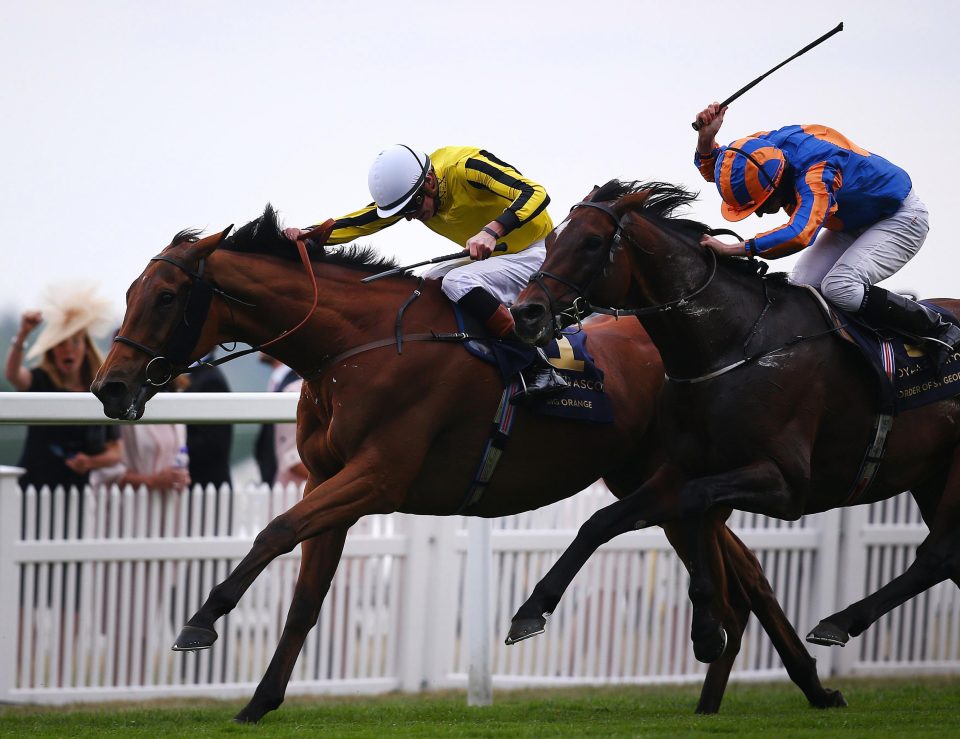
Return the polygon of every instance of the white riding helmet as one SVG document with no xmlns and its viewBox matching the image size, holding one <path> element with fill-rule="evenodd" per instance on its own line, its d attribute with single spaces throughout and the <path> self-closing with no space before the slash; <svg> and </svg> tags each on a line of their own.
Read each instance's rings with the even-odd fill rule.
<svg viewBox="0 0 960 739">
<path fill-rule="evenodd" d="M 371 166 L 368 176 L 368 185 L 370 193 L 377 207 L 377 216 L 388 217 L 397 214 L 405 207 L 423 185 L 431 166 L 429 156 L 422 152 L 418 152 L 404 145 L 393 145 L 380 152 Z"/>
</svg>

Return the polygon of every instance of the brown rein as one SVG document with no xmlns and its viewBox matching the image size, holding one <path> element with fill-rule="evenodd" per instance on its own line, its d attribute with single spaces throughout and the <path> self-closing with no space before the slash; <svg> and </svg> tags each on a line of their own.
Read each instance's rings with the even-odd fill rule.
<svg viewBox="0 0 960 739">
<path fill-rule="evenodd" d="M 187 315 L 191 308 L 190 297 L 184 311 L 183 324 L 193 336 L 192 346 L 182 350 L 183 357 L 170 358 L 140 343 L 119 334 L 115 335 L 114 342 L 128 345 L 152 357 L 145 370 L 146 384 L 157 387 L 165 386 L 177 375 L 192 372 L 204 367 L 217 366 L 249 354 L 260 351 L 288 337 L 302 328 L 314 314 L 319 303 L 319 288 L 306 245 L 311 236 L 329 230 L 330 221 L 296 239 L 296 245 L 303 265 L 310 278 L 313 295 L 312 305 L 301 321 L 291 329 L 285 330 L 271 340 L 245 350 L 232 352 L 221 358 L 208 362 L 198 362 L 191 366 L 184 364 L 195 346 L 203 320 L 196 326 L 198 316 L 193 316 L 194 326 Z M 205 260 L 201 258 L 198 270 L 194 271 L 182 262 L 173 258 L 159 255 L 149 261 L 164 261 L 179 268 L 195 281 L 194 285 L 204 285 L 206 293 L 202 312 L 204 321 L 209 307 L 210 295 L 217 294 L 227 300 L 249 305 L 202 280 Z M 151 378 L 151 369 L 155 364 L 162 376 L 158 378 Z M 171 342 L 178 343 L 179 334 L 175 334 Z"/>
</svg>

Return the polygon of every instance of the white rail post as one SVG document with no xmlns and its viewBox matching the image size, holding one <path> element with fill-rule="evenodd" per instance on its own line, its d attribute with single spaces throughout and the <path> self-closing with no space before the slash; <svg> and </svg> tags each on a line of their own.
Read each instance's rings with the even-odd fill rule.
<svg viewBox="0 0 960 739">
<path fill-rule="evenodd" d="M 820 528 L 820 541 L 816 556 L 814 609 L 809 610 L 815 620 L 811 623 L 798 625 L 802 634 L 815 627 L 819 620 L 837 611 L 839 573 L 846 573 L 844 561 L 841 556 L 841 546 L 843 509 L 834 509 L 814 516 Z M 834 675 L 838 647 L 808 647 L 818 661 L 821 675 Z"/>
<path fill-rule="evenodd" d="M 823 615 L 829 615 L 839 608 L 844 608 L 864 598 L 867 594 L 868 548 L 865 539 L 865 530 L 869 520 L 870 506 L 859 505 L 842 509 L 841 530 L 842 534 L 836 593 L 836 602 L 833 610 Z M 850 641 L 842 651 L 835 656 L 833 673 L 839 676 L 849 676 L 855 673 L 862 654 L 862 636 Z"/>
<path fill-rule="evenodd" d="M 20 536 L 21 509 L 22 497 L 17 478 L 26 471 L 18 467 L 0 466 L 0 595 L 0 680 L 0 702 L 11 701 L 15 682 L 19 626 L 18 622 L 20 603 L 17 594 L 19 590 L 19 574 L 15 556 L 15 548 Z"/>
<path fill-rule="evenodd" d="M 491 520 L 472 516 L 468 521 L 468 531 L 466 601 L 469 652 L 468 673 L 468 706 L 488 706 L 492 704 L 492 662 L 491 639 L 492 563 Z"/>
<path fill-rule="evenodd" d="M 425 654 L 431 635 L 426 633 L 427 611 L 433 606 L 427 601 L 432 570 L 431 550 L 433 546 L 431 521 L 427 516 L 404 516 L 406 543 L 406 555 L 403 567 L 404 577 L 400 615 L 399 663 L 400 689 L 405 692 L 418 692 L 425 689 L 428 682 L 426 675 L 425 665 L 428 661 Z"/>
</svg>

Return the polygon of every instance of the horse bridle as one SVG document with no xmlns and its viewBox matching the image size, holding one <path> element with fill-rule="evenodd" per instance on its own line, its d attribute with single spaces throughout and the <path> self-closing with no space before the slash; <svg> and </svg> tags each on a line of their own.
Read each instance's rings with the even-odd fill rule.
<svg viewBox="0 0 960 739">
<path fill-rule="evenodd" d="M 127 345 L 151 357 L 144 371 L 146 384 L 155 387 L 163 387 L 178 375 L 194 371 L 202 367 L 215 366 L 261 350 L 291 335 L 307 323 L 316 309 L 319 301 L 318 286 L 307 251 L 306 240 L 298 239 L 296 243 L 302 261 L 310 277 L 313 291 L 313 304 L 304 317 L 294 328 L 282 332 L 271 340 L 244 350 L 232 352 L 218 359 L 190 366 L 189 357 L 195 349 L 208 314 L 213 295 L 218 295 L 226 301 L 250 307 L 257 306 L 229 294 L 203 278 L 206 258 L 200 257 L 196 271 L 180 260 L 161 254 L 151 258 L 149 262 L 162 261 L 177 267 L 191 278 L 191 285 L 182 319 L 168 343 L 165 354 L 118 333 L 112 341 Z M 152 372 L 158 372 L 160 377 L 151 377 Z"/>
<path fill-rule="evenodd" d="M 717 267 L 717 258 L 713 249 L 707 249 L 711 257 L 711 266 L 710 273 L 705 282 L 690 293 L 679 298 L 657 305 L 633 309 L 619 309 L 592 305 L 586 295 L 593 281 L 605 271 L 604 260 L 600 260 L 598 266 L 582 285 L 578 285 L 552 272 L 541 270 L 531 275 L 529 282 L 537 285 L 546 295 L 555 323 L 555 329 L 559 331 L 562 317 L 570 318 L 572 323 L 581 324 L 583 318 L 592 313 L 618 316 L 642 316 L 663 313 L 683 307 L 708 287 L 716 275 Z M 612 263 L 622 244 L 623 238 L 635 243 L 625 231 L 623 221 L 609 205 L 587 201 L 581 201 L 572 206 L 571 212 L 579 207 L 590 207 L 605 213 L 614 223 L 616 228 L 608 249 L 607 262 Z M 544 282 L 545 276 L 571 289 L 576 295 L 568 310 L 562 311 L 558 310 L 556 300 Z"/>
</svg>

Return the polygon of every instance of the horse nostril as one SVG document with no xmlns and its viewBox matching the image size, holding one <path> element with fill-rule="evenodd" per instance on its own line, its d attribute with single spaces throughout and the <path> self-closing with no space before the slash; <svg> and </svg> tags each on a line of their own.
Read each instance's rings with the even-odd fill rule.
<svg viewBox="0 0 960 739">
<path fill-rule="evenodd" d="M 516 317 L 522 321 L 530 323 L 540 322 L 546 313 L 545 309 L 542 305 L 535 303 L 529 303 L 516 309 Z"/>
<path fill-rule="evenodd" d="M 92 389 L 94 393 L 104 404 L 111 403 L 115 403 L 120 401 L 127 395 L 127 388 L 124 383 L 117 381 L 102 383 L 99 388 Z"/>
</svg>

